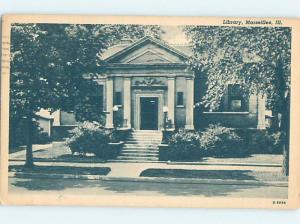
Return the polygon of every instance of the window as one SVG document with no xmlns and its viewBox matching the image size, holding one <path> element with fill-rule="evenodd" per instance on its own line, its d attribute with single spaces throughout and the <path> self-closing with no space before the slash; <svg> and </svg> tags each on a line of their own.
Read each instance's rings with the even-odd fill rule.
<svg viewBox="0 0 300 224">
<path fill-rule="evenodd" d="M 183 106 L 184 105 L 183 102 L 183 92 L 177 92 L 177 106 Z"/>
<path fill-rule="evenodd" d="M 122 105 L 122 93 L 120 92 L 115 92 L 114 105 Z"/>
<path fill-rule="evenodd" d="M 96 111 L 103 111 L 103 87 L 104 86 L 100 85 L 94 90 L 93 94 L 92 94 L 88 97 L 89 99 L 89 105 L 94 108 L 95 108 Z"/>
<path fill-rule="evenodd" d="M 235 84 L 232 84 L 228 85 L 228 110 L 234 112 L 240 112 L 245 111 L 247 110 L 245 98 L 244 98 L 242 90 L 239 85 Z"/>
</svg>

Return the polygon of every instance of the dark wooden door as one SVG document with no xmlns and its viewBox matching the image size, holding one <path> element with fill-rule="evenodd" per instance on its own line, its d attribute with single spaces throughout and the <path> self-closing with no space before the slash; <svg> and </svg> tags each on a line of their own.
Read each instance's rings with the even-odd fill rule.
<svg viewBox="0 0 300 224">
<path fill-rule="evenodd" d="M 156 97 L 141 97 L 140 100 L 141 109 L 140 112 L 140 116 L 141 120 L 140 127 L 141 130 L 157 130 L 158 128 L 158 98 Z"/>
</svg>

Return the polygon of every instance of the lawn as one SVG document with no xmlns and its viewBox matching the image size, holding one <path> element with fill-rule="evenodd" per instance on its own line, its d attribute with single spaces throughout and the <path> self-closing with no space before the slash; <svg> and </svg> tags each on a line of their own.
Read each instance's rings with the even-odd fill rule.
<svg viewBox="0 0 300 224">
<path fill-rule="evenodd" d="M 264 164 L 281 165 L 283 160 L 283 156 L 280 154 L 253 154 L 246 157 L 236 158 L 221 158 L 207 157 L 203 158 L 203 160 L 202 162 L 218 164 L 219 163 L 224 163 L 233 164 L 237 163 L 252 164 Z"/>
<path fill-rule="evenodd" d="M 176 178 L 184 178 L 207 179 L 212 179 L 235 180 L 246 180 L 267 181 L 286 181 L 289 179 L 281 174 L 282 173 L 276 172 L 255 171 L 249 170 L 199 170 L 177 169 L 146 169 L 139 175 L 142 177 L 153 177 Z"/>
<path fill-rule="evenodd" d="M 37 162 L 68 162 L 89 163 L 103 163 L 104 161 L 103 159 L 93 156 L 74 155 L 72 154 L 70 149 L 63 143 L 65 142 L 53 142 L 52 144 L 38 145 L 33 145 L 33 153 L 34 161 Z M 10 160 L 21 161 L 25 161 L 26 157 L 26 150 L 24 150 L 19 152 L 10 154 L 9 157 Z"/>
<path fill-rule="evenodd" d="M 9 167 L 9 172 L 33 173 L 42 174 L 64 174 L 85 175 L 107 175 L 111 170 L 111 168 L 107 167 L 84 167 L 64 166 L 35 166 L 32 168 L 26 168 L 22 165 L 12 165 L 10 166 Z"/>
</svg>

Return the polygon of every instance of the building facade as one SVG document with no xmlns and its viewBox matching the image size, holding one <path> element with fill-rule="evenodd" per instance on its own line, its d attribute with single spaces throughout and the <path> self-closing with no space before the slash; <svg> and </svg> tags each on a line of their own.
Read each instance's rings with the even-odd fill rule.
<svg viewBox="0 0 300 224">
<path fill-rule="evenodd" d="M 94 99 L 102 105 L 102 108 L 106 115 L 106 128 L 112 128 L 115 126 L 122 128 L 132 128 L 136 130 L 161 130 L 163 127 L 164 111 L 167 113 L 168 121 L 168 128 L 185 128 L 190 130 L 213 123 L 218 123 L 235 128 L 254 128 L 265 129 L 265 99 L 257 95 L 253 95 L 248 99 L 244 99 L 235 86 L 229 84 L 219 111 L 206 111 L 200 108 L 195 107 L 195 102 L 198 102 L 205 92 L 205 81 L 200 78 L 195 78 L 195 74 L 188 68 L 187 61 L 192 54 L 190 46 L 172 46 L 165 42 L 149 37 L 145 37 L 133 43 L 119 44 L 108 49 L 102 56 L 103 64 L 96 80 L 99 85 L 99 90 Z M 58 126 L 71 125 L 75 125 L 75 121 L 71 114 L 57 111 L 54 115 L 54 125 Z M 67 124 L 63 123 L 68 120 Z"/>
</svg>

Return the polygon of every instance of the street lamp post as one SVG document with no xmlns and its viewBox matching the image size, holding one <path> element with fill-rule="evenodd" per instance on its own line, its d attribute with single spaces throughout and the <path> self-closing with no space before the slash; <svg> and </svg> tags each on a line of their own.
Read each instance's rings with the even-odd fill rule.
<svg viewBox="0 0 300 224">
<path fill-rule="evenodd" d="M 165 106 L 163 108 L 164 117 L 163 124 L 163 133 L 162 142 L 163 144 L 167 144 L 167 135 L 166 137 L 167 131 L 167 120 L 168 108 L 169 107 Z"/>
<path fill-rule="evenodd" d="M 116 105 L 114 106 L 113 107 L 113 123 L 115 130 L 117 127 L 117 115 L 118 109 L 119 109 L 117 105 Z"/>
</svg>

